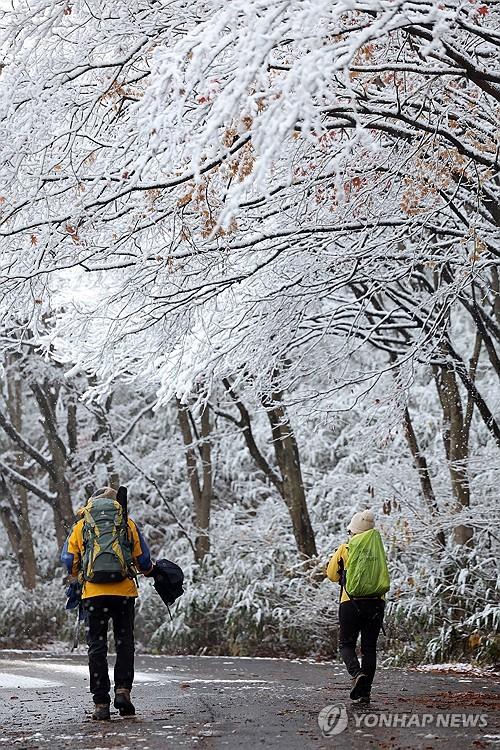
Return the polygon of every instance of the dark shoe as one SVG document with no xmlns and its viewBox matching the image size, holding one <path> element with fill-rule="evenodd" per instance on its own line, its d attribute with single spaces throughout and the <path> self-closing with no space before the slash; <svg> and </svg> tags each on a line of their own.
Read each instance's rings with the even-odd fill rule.
<svg viewBox="0 0 500 750">
<path fill-rule="evenodd" d="M 353 700 L 358 700 L 361 696 L 366 695 L 369 688 L 368 679 L 366 675 L 360 672 L 354 679 L 353 687 L 350 693 L 350 698 Z"/>
<path fill-rule="evenodd" d="M 361 705 L 369 705 L 371 699 L 370 694 L 364 694 L 359 697 L 358 704 Z"/>
<path fill-rule="evenodd" d="M 135 708 L 130 699 L 130 690 L 123 688 L 118 688 L 115 692 L 114 706 L 118 709 L 121 716 L 130 716 L 135 715 Z"/>
<path fill-rule="evenodd" d="M 110 712 L 110 708 L 108 703 L 103 704 L 95 704 L 94 711 L 92 715 L 92 720 L 104 721 L 108 721 L 111 719 Z"/>
</svg>

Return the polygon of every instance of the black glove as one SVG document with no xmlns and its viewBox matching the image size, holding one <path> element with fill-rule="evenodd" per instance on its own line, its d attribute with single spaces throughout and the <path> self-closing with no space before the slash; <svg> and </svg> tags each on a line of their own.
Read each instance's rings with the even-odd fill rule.
<svg viewBox="0 0 500 750">
<path fill-rule="evenodd" d="M 73 609 L 79 606 L 81 602 L 82 586 L 78 581 L 73 581 L 75 582 L 70 583 L 66 591 L 67 600 L 65 608 L 68 610 Z"/>
</svg>

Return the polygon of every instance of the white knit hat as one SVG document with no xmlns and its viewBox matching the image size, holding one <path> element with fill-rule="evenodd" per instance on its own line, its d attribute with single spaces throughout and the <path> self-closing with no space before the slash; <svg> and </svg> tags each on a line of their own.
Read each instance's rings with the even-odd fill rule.
<svg viewBox="0 0 500 750">
<path fill-rule="evenodd" d="M 352 518 L 348 527 L 349 531 L 354 534 L 362 533 L 366 531 L 374 528 L 375 524 L 373 511 L 369 510 L 365 510 L 360 512 L 355 513 Z"/>
</svg>

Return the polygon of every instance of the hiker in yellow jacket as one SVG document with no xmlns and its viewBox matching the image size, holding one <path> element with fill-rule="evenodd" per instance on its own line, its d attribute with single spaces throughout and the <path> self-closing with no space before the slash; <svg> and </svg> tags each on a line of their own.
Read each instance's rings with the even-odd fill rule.
<svg viewBox="0 0 500 750">
<path fill-rule="evenodd" d="M 112 619 L 116 653 L 116 662 L 114 670 L 115 695 L 114 704 L 122 716 L 136 714 L 130 697 L 134 675 L 134 616 L 135 598 L 139 595 L 134 575 L 139 572 L 147 576 L 153 572 L 149 549 L 136 523 L 125 515 L 113 488 L 105 487 L 94 493 L 85 507 L 76 514 L 80 517 L 72 528 L 61 553 L 61 560 L 72 577 L 79 580 L 82 585 L 82 602 L 84 608 L 89 661 L 90 687 L 95 706 L 92 718 L 98 720 L 110 720 L 110 684 L 107 659 L 107 635 L 109 620 Z M 98 529 L 100 517 L 108 517 L 107 530 L 113 540 L 109 547 L 109 562 L 104 562 L 110 569 L 101 574 L 101 580 L 89 580 L 87 567 L 93 568 L 98 552 L 102 550 L 104 533 Z M 94 536 L 89 536 L 89 524 L 95 531 Z M 123 535 L 122 541 L 116 539 L 118 531 Z M 123 565 L 123 570 L 112 571 L 118 565 Z M 97 512 L 97 522 L 93 518 Z"/>
<path fill-rule="evenodd" d="M 330 560 L 326 572 L 328 579 L 341 585 L 339 613 L 339 652 L 353 681 L 353 685 L 350 695 L 351 699 L 364 704 L 370 701 L 372 683 L 375 675 L 377 642 L 383 621 L 385 603 L 383 595 L 351 598 L 345 588 L 346 574 L 349 564 L 349 544 L 341 544 Z M 348 527 L 348 533 L 352 536 L 367 532 L 375 527 L 373 511 L 367 510 L 354 514 Z M 356 654 L 356 643 L 361 633 L 361 665 Z"/>
</svg>

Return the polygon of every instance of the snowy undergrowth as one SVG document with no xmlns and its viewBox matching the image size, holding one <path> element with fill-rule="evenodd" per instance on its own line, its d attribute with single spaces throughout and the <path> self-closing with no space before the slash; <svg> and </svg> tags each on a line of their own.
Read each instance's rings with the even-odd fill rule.
<svg viewBox="0 0 500 750">
<path fill-rule="evenodd" d="M 479 433 L 470 470 L 472 505 L 458 514 L 450 493 L 446 467 L 439 452 L 440 438 L 432 407 L 419 392 L 426 416 L 418 425 L 423 450 L 428 453 L 435 493 L 439 500 L 439 515 L 430 515 L 420 495 L 418 477 L 399 431 L 384 436 L 375 420 L 371 426 L 352 416 L 342 422 L 310 425 L 297 419 L 304 482 L 319 558 L 305 565 L 298 558 L 285 504 L 260 478 L 244 446 L 231 432 L 218 437 L 218 458 L 211 523 L 211 550 L 200 567 L 193 563 L 193 554 L 177 524 L 172 522 L 165 497 L 192 538 L 195 534 L 191 521 L 191 501 L 185 479 L 184 456 L 175 433 L 157 436 L 151 426 L 138 435 L 133 448 L 147 457 L 147 464 L 162 488 L 163 499 L 138 475 L 128 475 L 126 465 L 119 468 L 129 488 L 131 515 L 140 523 L 156 559 L 163 557 L 179 562 L 186 574 L 185 594 L 172 610 L 173 621 L 149 581 L 141 580 L 136 630 L 141 649 L 153 652 L 332 657 L 336 654 L 338 587 L 320 576 L 334 549 L 346 539 L 346 528 L 353 511 L 373 506 L 387 549 L 392 580 L 385 621 L 387 636 L 380 639 L 385 659 L 399 665 L 458 660 L 492 664 L 499 660 L 500 591 L 497 488 L 500 477 L 495 451 Z M 0 644 L 4 646 L 36 645 L 51 640 L 70 640 L 75 616 L 64 611 L 63 571 L 57 567 L 57 547 L 50 535 L 50 514 L 37 508 L 33 515 L 40 583 L 33 593 L 23 591 L 14 557 L 6 553 L 0 567 Z M 453 528 L 460 522 L 474 528 L 474 548 L 453 547 Z M 444 531 L 447 545 L 443 550 L 435 543 L 437 531 Z M 260 444 L 266 447 L 264 426 L 256 424 Z M 1 548 L 7 550 L 6 538 L 0 537 Z"/>
<path fill-rule="evenodd" d="M 151 652 L 281 656 L 315 656 L 330 658 L 336 654 L 338 586 L 326 580 L 318 581 L 319 566 L 305 566 L 297 562 L 291 536 L 284 535 L 279 522 L 282 510 L 270 499 L 257 520 L 253 517 L 235 522 L 234 511 L 219 512 L 214 533 L 214 552 L 206 560 L 202 569 L 195 567 L 181 540 L 170 543 L 158 553 L 178 560 L 186 572 L 186 591 L 179 603 L 172 608 L 173 621 L 149 581 L 142 580 L 137 611 L 137 635 L 143 649 Z M 400 549 L 397 564 L 391 561 L 392 585 L 386 616 L 387 637 L 381 639 L 381 648 L 393 664 L 430 663 L 463 658 L 481 663 L 495 663 L 498 659 L 499 594 L 495 556 L 485 557 L 474 551 L 468 552 L 467 575 L 464 571 L 463 552 L 457 560 L 458 549 L 452 547 L 433 559 L 422 555 L 424 545 L 420 537 Z M 27 646 L 54 639 L 71 641 L 75 615 L 64 611 L 64 589 L 60 578 L 42 583 L 34 592 L 25 592 L 17 580 L 3 581 L 0 593 L 0 643 L 4 646 Z M 397 525 L 392 517 L 384 519 L 386 539 Z M 342 515 L 347 520 L 347 507 Z"/>
<path fill-rule="evenodd" d="M 0 647 L 11 647 L 15 646 L 30 647 L 36 646 L 51 638 L 67 637 L 69 641 L 70 622 L 64 609 L 64 595 L 59 578 L 48 582 L 40 583 L 34 591 L 25 591 L 16 577 L 8 581 L 4 578 L 1 582 L 0 603 Z"/>
</svg>

